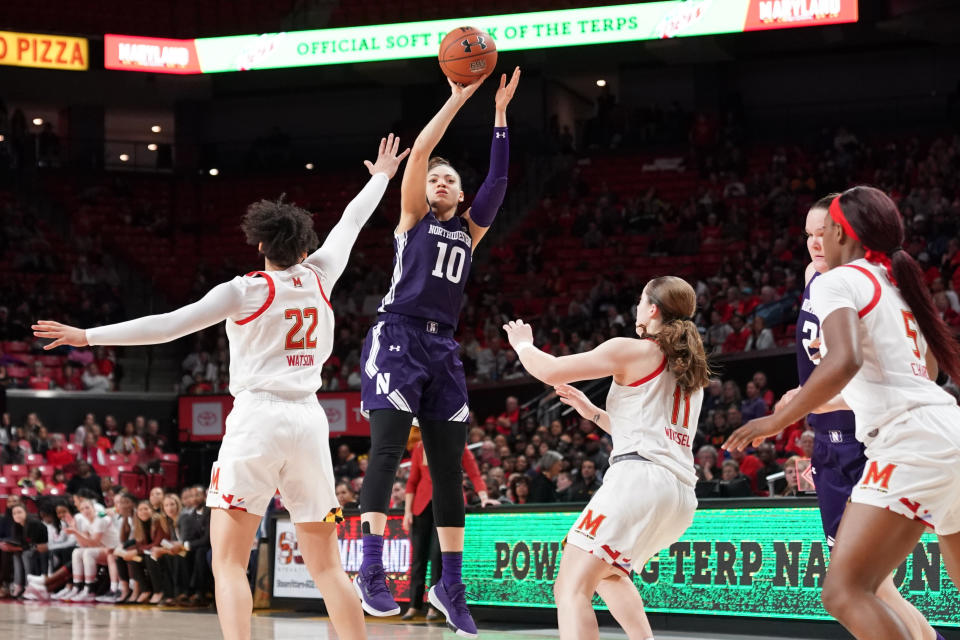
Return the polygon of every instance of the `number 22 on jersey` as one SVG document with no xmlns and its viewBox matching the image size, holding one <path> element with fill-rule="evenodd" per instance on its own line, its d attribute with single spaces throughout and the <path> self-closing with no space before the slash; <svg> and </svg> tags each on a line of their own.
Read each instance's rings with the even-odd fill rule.
<svg viewBox="0 0 960 640">
<path fill-rule="evenodd" d="M 293 325 L 287 333 L 285 340 L 285 350 L 309 349 L 317 348 L 317 341 L 314 335 L 318 321 L 318 309 L 313 307 L 303 309 L 289 308 L 284 311 L 284 317 L 289 320 L 293 320 Z M 304 335 L 297 338 L 303 328 L 305 319 L 312 319 Z"/>
</svg>

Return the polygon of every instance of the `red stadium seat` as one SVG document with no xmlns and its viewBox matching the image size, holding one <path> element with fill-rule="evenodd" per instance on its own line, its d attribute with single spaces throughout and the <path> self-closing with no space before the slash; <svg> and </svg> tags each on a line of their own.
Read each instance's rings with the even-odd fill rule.
<svg viewBox="0 0 960 640">
<path fill-rule="evenodd" d="M 38 357 L 38 359 L 44 366 L 51 367 L 62 367 L 64 360 L 63 356 L 49 355 L 43 355 Z"/>
<path fill-rule="evenodd" d="M 16 492 L 17 486 L 15 479 L 4 476 L 0 476 L 0 495 L 9 495 Z"/>
<path fill-rule="evenodd" d="M 11 378 L 23 380 L 29 378 L 30 372 L 28 368 L 23 366 L 15 365 L 10 365 L 7 369 L 7 373 Z"/>
<path fill-rule="evenodd" d="M 119 473 L 118 483 L 130 492 L 136 499 L 146 499 L 148 491 L 148 480 L 146 475 L 138 470 Z"/>
<path fill-rule="evenodd" d="M 25 458 L 25 462 L 28 467 L 40 466 L 45 464 L 46 460 L 44 456 L 40 454 L 28 454 Z"/>
<path fill-rule="evenodd" d="M 105 456 L 106 460 L 109 465 L 117 464 L 121 464 L 125 462 L 125 456 L 118 454 L 114 453 L 110 453 Z"/>
<path fill-rule="evenodd" d="M 166 490 L 165 479 L 166 481 L 165 474 L 151 473 L 148 476 L 148 483 L 151 490 L 154 488 L 159 487 Z"/>
<path fill-rule="evenodd" d="M 42 464 L 35 467 L 40 470 L 41 476 L 45 478 L 52 477 L 55 472 L 55 466 L 47 464 Z"/>
<path fill-rule="evenodd" d="M 161 467 L 164 485 L 166 487 L 175 487 L 179 486 L 179 465 L 177 462 L 165 461 L 161 461 Z"/>
<path fill-rule="evenodd" d="M 179 458 L 178 454 L 172 453 L 162 453 L 161 460 L 165 462 L 178 462 Z"/>
<path fill-rule="evenodd" d="M 61 491 L 57 488 L 55 487 L 51 487 L 46 491 L 46 495 L 55 496 L 62 495 Z"/>
<path fill-rule="evenodd" d="M 8 341 L 3 344 L 3 349 L 6 353 L 13 354 L 18 354 L 29 353 L 30 349 L 29 344 L 23 341 Z"/>
<path fill-rule="evenodd" d="M 15 482 L 21 478 L 28 475 L 28 469 L 25 465 L 9 464 L 3 466 L 3 475 L 8 478 L 12 478 Z"/>
<path fill-rule="evenodd" d="M 33 487 L 24 487 L 19 490 L 21 496 L 28 497 L 37 497 L 38 493 L 37 489 Z"/>
<path fill-rule="evenodd" d="M 105 476 L 112 477 L 110 474 L 111 469 L 106 465 L 92 464 L 94 471 L 98 476 L 103 477 Z"/>
<path fill-rule="evenodd" d="M 79 448 L 76 444 L 72 443 L 67 443 L 65 446 L 65 450 L 75 455 L 79 452 Z"/>
</svg>

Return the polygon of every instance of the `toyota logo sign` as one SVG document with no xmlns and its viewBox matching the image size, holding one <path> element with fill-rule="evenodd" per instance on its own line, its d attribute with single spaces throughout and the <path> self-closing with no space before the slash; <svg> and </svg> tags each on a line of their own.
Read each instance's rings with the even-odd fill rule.
<svg viewBox="0 0 960 640">
<path fill-rule="evenodd" d="M 214 411 L 205 410 L 197 413 L 195 417 L 197 424 L 202 427 L 210 427 L 215 426 L 218 420 L 218 416 Z"/>
</svg>

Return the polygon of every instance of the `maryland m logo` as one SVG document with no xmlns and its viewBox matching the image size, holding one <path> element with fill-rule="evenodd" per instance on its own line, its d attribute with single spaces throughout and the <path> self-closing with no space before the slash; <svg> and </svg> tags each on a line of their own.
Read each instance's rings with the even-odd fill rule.
<svg viewBox="0 0 960 640">
<path fill-rule="evenodd" d="M 890 479 L 896 465 L 892 463 L 888 464 L 881 470 L 878 469 L 878 465 L 876 461 L 870 461 L 869 466 L 863 478 L 862 485 L 879 485 L 882 489 L 887 490 Z"/>
<path fill-rule="evenodd" d="M 293 286 L 298 288 L 302 287 L 302 283 L 301 278 L 297 277 L 292 277 Z"/>
<path fill-rule="evenodd" d="M 599 528 L 606 516 L 602 514 L 598 514 L 595 518 L 591 509 L 587 509 L 582 519 L 578 524 L 576 528 L 586 535 L 592 537 L 596 537 Z"/>
</svg>

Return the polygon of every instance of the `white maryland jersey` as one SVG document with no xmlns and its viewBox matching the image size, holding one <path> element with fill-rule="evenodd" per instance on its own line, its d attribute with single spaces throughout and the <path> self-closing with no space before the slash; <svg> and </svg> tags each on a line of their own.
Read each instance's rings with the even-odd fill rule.
<svg viewBox="0 0 960 640">
<path fill-rule="evenodd" d="M 696 484 L 692 449 L 703 398 L 703 390 L 699 389 L 687 396 L 683 394 L 675 375 L 666 369 L 667 360 L 665 355 L 660 365 L 654 373 L 629 385 L 622 385 L 612 382 L 606 401 L 606 410 L 609 415 L 614 446 L 612 456 L 636 452 L 649 460 L 666 468 L 690 487 Z"/>
<path fill-rule="evenodd" d="M 811 300 L 816 314 L 823 322 L 832 312 L 842 308 L 854 309 L 860 318 L 863 366 L 841 392 L 843 399 L 856 414 L 856 438 L 868 445 L 884 426 L 894 423 L 906 412 L 919 407 L 934 405 L 956 405 L 956 400 L 929 378 L 926 364 L 927 344 L 910 309 L 897 288 L 891 284 L 883 267 L 859 259 L 831 270 L 815 280 L 811 288 Z"/>
<path fill-rule="evenodd" d="M 287 397 L 296 397 L 314 393 L 321 387 L 321 368 L 332 352 L 334 329 L 334 315 L 317 270 L 305 264 L 299 264 L 282 271 L 256 272 L 234 279 L 230 285 L 241 289 L 248 308 L 239 319 L 233 317 L 227 320 L 226 328 L 230 349 L 230 393 L 235 396 L 242 391 L 264 391 Z"/>
</svg>

